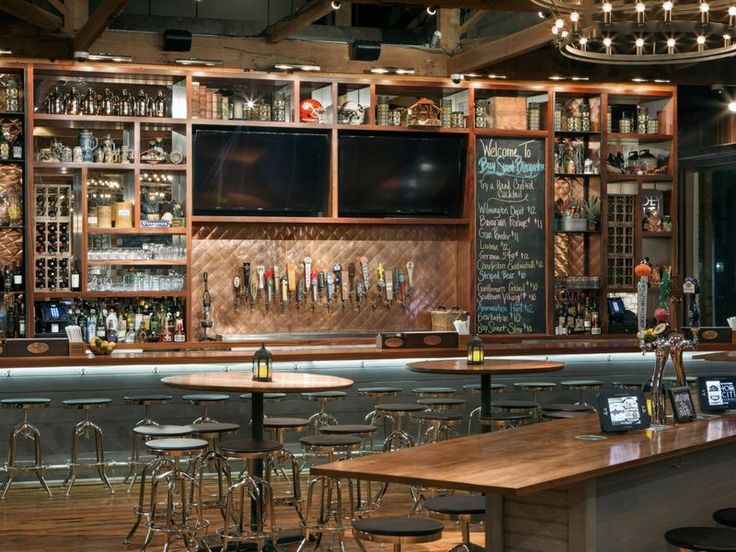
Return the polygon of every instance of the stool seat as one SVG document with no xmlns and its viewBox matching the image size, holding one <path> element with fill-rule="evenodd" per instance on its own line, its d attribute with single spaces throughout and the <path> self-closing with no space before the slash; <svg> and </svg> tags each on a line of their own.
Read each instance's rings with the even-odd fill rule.
<svg viewBox="0 0 736 552">
<path fill-rule="evenodd" d="M 716 511 L 713 515 L 713 519 L 718 523 L 732 527 L 736 527 L 736 508 L 727 508 Z"/>
<path fill-rule="evenodd" d="M 428 406 L 461 406 L 465 405 L 466 401 L 462 399 L 452 398 L 426 398 L 422 399 L 418 399 L 417 402 L 418 404 Z"/>
<path fill-rule="evenodd" d="M 204 434 L 216 434 L 236 431 L 241 427 L 237 424 L 233 423 L 219 423 L 221 422 L 214 423 L 207 422 L 203 423 L 193 424 L 189 426 L 191 433 L 195 435 Z"/>
<path fill-rule="evenodd" d="M 206 449 L 208 445 L 207 441 L 200 439 L 175 438 L 173 439 L 156 439 L 146 442 L 145 446 L 153 451 L 164 452 L 191 451 L 196 451 Z"/>
<path fill-rule="evenodd" d="M 26 398 L 11 398 L 0 400 L 0 403 L 3 408 L 14 408 L 21 409 L 40 408 L 47 407 L 50 403 L 52 399 L 35 397 L 30 397 Z"/>
<path fill-rule="evenodd" d="M 590 412 L 586 411 L 549 411 L 542 409 L 541 413 L 542 417 L 549 419 L 566 419 L 575 418 L 583 416 L 587 416 Z"/>
<path fill-rule="evenodd" d="M 488 416 L 479 416 L 479 423 L 488 425 L 493 422 L 514 421 L 520 421 L 529 420 L 533 418 L 530 414 L 514 413 L 492 413 Z"/>
<path fill-rule="evenodd" d="M 310 400 L 331 399 L 338 399 L 346 397 L 347 393 L 343 391 L 324 391 L 320 392 L 310 392 L 300 394 L 305 398 Z"/>
<path fill-rule="evenodd" d="M 412 418 L 421 420 L 430 421 L 453 421 L 462 420 L 463 416 L 462 415 L 449 412 L 428 412 L 419 412 L 410 414 Z"/>
<path fill-rule="evenodd" d="M 226 454 L 266 453 L 281 450 L 283 446 L 280 442 L 269 440 L 260 440 L 249 438 L 224 441 L 218 445 L 219 450 Z"/>
<path fill-rule="evenodd" d="M 358 531 L 370 534 L 387 536 L 406 537 L 412 537 L 429 536 L 441 532 L 444 528 L 443 524 L 435 520 L 420 518 L 394 517 L 386 517 L 382 518 L 358 519 L 353 522 L 353 528 Z"/>
<path fill-rule="evenodd" d="M 492 402 L 492 407 L 504 408 L 523 409 L 536 409 L 540 407 L 539 403 L 533 401 L 515 400 L 501 400 Z"/>
<path fill-rule="evenodd" d="M 84 398 L 80 399 L 70 399 L 62 401 L 63 406 L 66 408 L 75 408 L 80 409 L 96 407 L 100 408 L 108 406 L 113 400 L 109 398 Z"/>
<path fill-rule="evenodd" d="M 303 418 L 289 417 L 273 417 L 264 419 L 264 428 L 302 428 L 309 425 L 309 421 Z"/>
<path fill-rule="evenodd" d="M 269 393 L 263 393 L 264 400 L 280 400 L 286 398 L 286 393 L 267 392 Z M 240 398 L 244 400 L 252 400 L 252 393 L 244 393 L 240 394 Z"/>
<path fill-rule="evenodd" d="M 452 495 L 426 499 L 424 502 L 424 508 L 430 511 L 448 515 L 480 515 L 485 514 L 485 497 L 481 495 Z"/>
<path fill-rule="evenodd" d="M 372 433 L 378 430 L 376 426 L 365 424 L 343 424 L 339 425 L 328 425 L 320 427 L 319 430 L 322 434 L 349 435 Z"/>
<path fill-rule="evenodd" d="M 597 380 L 591 380 L 582 379 L 578 380 L 571 380 L 561 381 L 560 384 L 565 387 L 598 387 L 603 386 L 603 381 Z"/>
<path fill-rule="evenodd" d="M 193 403 L 220 402 L 230 400 L 230 395 L 224 394 L 211 393 L 209 394 L 193 394 L 183 395 L 182 398 L 185 401 Z"/>
<path fill-rule="evenodd" d="M 468 392 L 481 391 L 481 383 L 475 383 L 473 384 L 467 384 L 463 385 L 463 389 Z M 504 389 L 507 387 L 506 384 L 495 383 L 491 383 L 489 387 L 491 391 L 499 391 Z"/>
<path fill-rule="evenodd" d="M 364 394 L 368 395 L 372 394 L 397 393 L 403 392 L 401 387 L 385 386 L 379 386 L 377 387 L 361 387 L 357 388 L 358 394 Z"/>
<path fill-rule="evenodd" d="M 425 407 L 422 405 L 411 403 L 386 403 L 382 404 L 376 405 L 376 410 L 388 412 L 416 412 L 425 410 Z"/>
<path fill-rule="evenodd" d="M 303 445 L 315 447 L 325 447 L 352 446 L 360 444 L 363 440 L 361 438 L 353 435 L 327 434 L 320 434 L 318 435 L 308 436 L 300 438 L 299 442 Z"/>
<path fill-rule="evenodd" d="M 665 376 L 661 378 L 663 382 L 669 384 L 673 384 L 677 382 L 677 377 L 675 376 Z M 686 380 L 688 384 L 692 384 L 697 383 L 697 376 L 686 376 Z"/>
<path fill-rule="evenodd" d="M 642 387 L 642 381 L 636 380 L 616 380 L 611 382 L 612 388 L 627 389 L 635 389 L 640 390 Z"/>
<path fill-rule="evenodd" d="M 556 387 L 556 384 L 551 382 L 517 382 L 513 384 L 514 388 L 525 390 L 537 389 L 541 390 L 546 389 L 550 389 Z"/>
<path fill-rule="evenodd" d="M 681 527 L 667 531 L 664 536 L 665 539 L 669 544 L 692 550 L 707 552 L 736 552 L 736 530 L 710 527 Z"/>
<path fill-rule="evenodd" d="M 542 411 L 550 411 L 573 412 L 592 412 L 593 410 L 590 406 L 581 404 L 554 403 L 550 403 L 541 405 Z"/>
<path fill-rule="evenodd" d="M 412 391 L 415 394 L 446 394 L 448 395 L 456 393 L 456 389 L 449 387 L 419 387 L 417 388 L 413 388 Z"/>
<path fill-rule="evenodd" d="M 142 394 L 140 395 L 131 395 L 123 396 L 124 402 L 131 404 L 148 405 L 159 404 L 163 404 L 173 400 L 173 396 L 162 394 Z"/>
<path fill-rule="evenodd" d="M 170 425 L 144 425 L 140 426 L 133 427 L 133 432 L 139 435 L 150 437 L 171 437 L 186 436 L 192 434 L 192 430 L 191 426 Z"/>
</svg>

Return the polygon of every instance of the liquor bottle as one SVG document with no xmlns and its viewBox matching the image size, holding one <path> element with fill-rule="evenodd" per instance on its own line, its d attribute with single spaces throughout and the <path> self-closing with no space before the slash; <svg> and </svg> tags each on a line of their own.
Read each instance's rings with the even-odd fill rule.
<svg viewBox="0 0 736 552">
<path fill-rule="evenodd" d="M 118 318 L 115 311 L 112 308 L 107 316 L 106 323 L 106 333 L 105 337 L 108 342 L 118 342 Z"/>
<path fill-rule="evenodd" d="M 96 335 L 97 317 L 96 309 L 93 307 L 89 310 L 89 315 L 87 321 L 87 341 L 89 341 L 92 337 Z"/>
<path fill-rule="evenodd" d="M 24 302 L 20 300 L 19 304 L 18 325 L 18 333 L 20 338 L 26 337 L 26 328 L 25 311 Z"/>
<path fill-rule="evenodd" d="M 12 144 L 12 150 L 11 155 L 14 160 L 23 160 L 23 136 L 22 132 L 19 132 Z"/>
<path fill-rule="evenodd" d="M 157 342 L 161 340 L 161 321 L 159 315 L 154 306 L 152 306 L 150 316 L 150 331 L 148 335 L 148 342 Z"/>
<path fill-rule="evenodd" d="M 71 279 L 70 277 L 71 285 L 71 292 L 81 292 L 81 279 L 79 271 L 76 262 L 72 265 L 71 274 Z"/>
<path fill-rule="evenodd" d="M 601 335 L 602 331 L 597 305 L 594 301 L 593 303 L 592 312 L 591 335 Z"/>
<path fill-rule="evenodd" d="M 152 116 L 159 117 L 166 117 L 166 98 L 164 97 L 164 93 L 162 89 L 159 89 L 153 105 L 154 105 Z"/>
<path fill-rule="evenodd" d="M 17 337 L 16 317 L 15 306 L 14 302 L 12 297 L 10 297 L 8 306 L 7 311 L 7 324 L 6 337 L 10 338 Z"/>
<path fill-rule="evenodd" d="M 184 322 L 180 311 L 176 311 L 175 317 L 175 321 L 174 342 L 181 343 L 186 341 L 186 337 L 184 327 Z"/>
<path fill-rule="evenodd" d="M 4 295 L 0 293 L 0 336 L 5 337 L 7 336 L 7 312 L 5 306 L 5 302 Z"/>
<path fill-rule="evenodd" d="M 122 308 L 119 317 L 118 315 L 117 330 L 117 341 L 122 343 L 126 341 L 127 333 L 127 314 Z"/>
<path fill-rule="evenodd" d="M 586 302 L 585 310 L 584 323 L 584 331 L 587 335 L 591 333 L 592 325 L 592 299 L 588 298 Z"/>
<path fill-rule="evenodd" d="M 11 153 L 10 143 L 5 136 L 5 126 L 0 130 L 0 160 L 9 160 Z"/>
<path fill-rule="evenodd" d="M 12 287 L 13 291 L 20 292 L 24 291 L 24 273 L 19 263 L 13 270 L 12 277 Z"/>
<path fill-rule="evenodd" d="M 106 330 L 104 310 L 103 308 L 102 311 L 98 314 L 96 324 L 95 335 L 102 339 L 106 339 Z"/>
<path fill-rule="evenodd" d="M 8 264 L 3 269 L 3 290 L 6 292 L 11 292 L 13 289 L 13 272 Z"/>
<path fill-rule="evenodd" d="M 82 308 L 79 312 L 77 319 L 77 325 L 79 326 L 82 333 L 83 340 L 85 343 L 89 341 L 89 337 L 87 334 L 87 317 L 84 309 Z"/>
<path fill-rule="evenodd" d="M 136 336 L 136 315 L 134 310 L 132 306 L 129 306 L 127 314 L 127 325 L 126 342 L 131 343 L 135 342 Z"/>
</svg>

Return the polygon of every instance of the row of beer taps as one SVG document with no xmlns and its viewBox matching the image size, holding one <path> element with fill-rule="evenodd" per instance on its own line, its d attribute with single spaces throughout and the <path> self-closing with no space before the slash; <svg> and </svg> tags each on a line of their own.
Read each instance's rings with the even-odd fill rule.
<svg viewBox="0 0 736 552">
<path fill-rule="evenodd" d="M 335 308 L 360 310 L 369 306 L 374 310 L 380 306 L 390 309 L 396 304 L 404 310 L 413 294 L 414 270 L 414 261 L 407 261 L 404 266 L 385 270 L 382 263 L 378 263 L 374 278 L 371 278 L 367 256 L 362 256 L 347 264 L 346 268 L 341 264 L 335 264 L 332 269 L 318 270 L 311 257 L 305 257 L 302 263 L 288 262 L 284 265 L 276 265 L 268 268 L 264 265 L 254 265 L 250 262 L 242 262 L 242 273 L 238 272 L 232 279 L 234 294 L 234 308 L 238 310 L 244 303 L 253 310 L 262 302 L 267 311 L 278 307 L 285 313 L 293 303 L 297 312 L 308 308 L 314 311 L 322 305 L 329 311 Z"/>
</svg>

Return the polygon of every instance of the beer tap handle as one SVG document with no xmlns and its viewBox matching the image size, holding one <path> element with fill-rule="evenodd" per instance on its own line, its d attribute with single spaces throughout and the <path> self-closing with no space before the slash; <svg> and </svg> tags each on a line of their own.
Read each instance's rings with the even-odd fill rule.
<svg viewBox="0 0 736 552">
<path fill-rule="evenodd" d="M 241 299 L 241 283 L 240 278 L 237 274 L 233 277 L 232 284 L 234 289 L 235 295 L 234 308 L 237 309 L 240 307 Z"/>
<path fill-rule="evenodd" d="M 337 299 L 342 285 L 342 265 L 338 264 L 333 265 L 334 283 L 334 294 Z"/>
<path fill-rule="evenodd" d="M 266 309 L 269 310 L 273 304 L 274 288 L 274 282 L 272 269 L 265 272 L 266 286 L 267 291 L 266 304 Z"/>
<path fill-rule="evenodd" d="M 327 308 L 329 312 L 331 306 L 334 289 L 333 288 L 334 281 L 333 274 L 328 272 L 326 275 L 326 292 Z"/>
<path fill-rule="evenodd" d="M 355 286 L 356 264 L 351 262 L 348 266 L 348 272 L 349 288 L 348 295 L 352 301 Z"/>
<path fill-rule="evenodd" d="M 250 280 L 250 267 L 251 263 L 249 262 L 243 262 L 243 276 L 242 283 L 244 287 L 245 290 L 249 284 Z"/>
<path fill-rule="evenodd" d="M 301 278 L 297 283 L 296 300 L 296 308 L 298 312 L 299 312 L 303 302 L 304 298 L 305 286 L 304 282 Z"/>
<path fill-rule="evenodd" d="M 257 296 L 258 298 L 262 297 L 264 293 L 265 283 L 265 277 L 264 279 L 265 272 L 265 268 L 262 264 L 256 267 L 256 272 L 258 280 L 258 292 Z"/>
<path fill-rule="evenodd" d="M 282 311 L 286 311 L 288 307 L 288 281 L 287 277 L 282 277 L 280 283 L 281 281 L 281 305 Z"/>
<path fill-rule="evenodd" d="M 363 280 L 363 284 L 364 292 L 367 294 L 370 288 L 369 277 L 369 269 L 367 257 L 362 256 L 357 258 L 357 261 L 361 269 Z"/>
<path fill-rule="evenodd" d="M 393 271 L 389 270 L 385 270 L 385 295 L 386 297 L 385 306 L 390 309 L 394 298 L 393 291 L 393 284 L 394 286 L 393 277 Z"/>
<path fill-rule="evenodd" d="M 250 295 L 250 305 L 251 309 L 254 309 L 256 305 L 258 293 L 258 278 L 256 274 L 251 274 L 249 289 Z"/>
<path fill-rule="evenodd" d="M 408 286 L 407 295 L 411 296 L 413 293 L 413 281 L 414 265 L 413 261 L 407 261 L 406 265 L 408 280 Z"/>
<path fill-rule="evenodd" d="M 383 268 L 382 263 L 379 263 L 376 270 L 377 276 L 376 288 L 376 292 L 374 298 L 371 302 L 371 306 L 375 309 L 379 300 L 383 299 L 384 290 L 385 286 L 385 279 L 384 281 L 385 272 Z M 368 291 L 366 288 L 366 294 Z"/>
<path fill-rule="evenodd" d="M 364 296 L 363 286 L 362 282 L 358 281 L 355 288 L 355 300 L 356 310 L 360 310 L 362 305 L 363 296 Z"/>
<path fill-rule="evenodd" d="M 318 281 L 319 295 L 320 299 L 324 296 L 326 284 L 325 273 L 324 271 L 320 271 L 318 274 Z"/>
<path fill-rule="evenodd" d="M 316 307 L 318 300 L 318 273 L 313 269 L 311 273 L 311 308 L 313 312 Z"/>
<path fill-rule="evenodd" d="M 286 273 L 287 271 L 288 290 L 290 295 L 293 295 L 296 291 L 296 265 L 292 262 L 287 263 L 287 268 Z"/>
<path fill-rule="evenodd" d="M 343 309 L 345 309 L 350 293 L 350 285 L 347 280 L 343 279 L 340 288 L 340 295 L 341 305 Z"/>
<path fill-rule="evenodd" d="M 311 257 L 304 257 L 304 274 L 305 288 L 307 292 L 310 290 L 311 280 L 312 265 L 312 261 Z"/>
<path fill-rule="evenodd" d="M 398 291 L 399 295 L 400 305 L 402 309 L 406 307 L 406 281 L 405 276 L 401 268 L 397 268 L 397 273 Z"/>
</svg>

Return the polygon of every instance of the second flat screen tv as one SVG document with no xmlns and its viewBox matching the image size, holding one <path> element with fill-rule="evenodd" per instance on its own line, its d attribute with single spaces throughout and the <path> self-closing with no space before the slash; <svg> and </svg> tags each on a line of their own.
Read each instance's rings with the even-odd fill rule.
<svg viewBox="0 0 736 552">
<path fill-rule="evenodd" d="M 193 211 L 195 215 L 259 215 L 320 216 L 324 213 L 329 182 L 329 159 L 330 151 L 329 136 L 326 132 L 250 129 L 237 127 L 223 129 L 195 128 L 193 145 L 194 161 Z"/>
<path fill-rule="evenodd" d="M 368 217 L 436 217 L 454 218 L 459 216 L 464 181 L 467 149 L 467 140 L 465 136 L 458 136 L 417 133 L 384 133 L 346 132 L 339 135 L 339 216 Z"/>
</svg>

